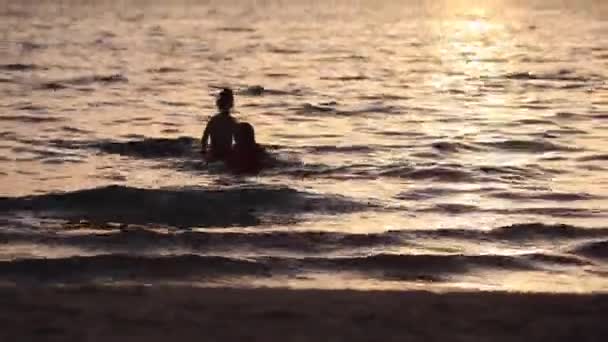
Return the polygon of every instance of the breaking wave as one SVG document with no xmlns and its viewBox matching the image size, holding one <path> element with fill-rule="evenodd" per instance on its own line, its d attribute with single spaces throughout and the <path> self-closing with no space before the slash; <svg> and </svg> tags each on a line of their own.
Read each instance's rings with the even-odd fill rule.
<svg viewBox="0 0 608 342">
<path fill-rule="evenodd" d="M 365 209 L 369 204 L 361 204 L 340 196 L 332 197 L 298 191 L 290 188 L 265 186 L 257 187 L 246 187 L 216 190 L 186 188 L 178 189 L 144 189 L 113 185 L 98 188 L 61 193 L 11 198 L 0 198 L 0 211 L 7 212 L 28 211 L 52 217 L 100 222 L 114 222 L 132 224 L 161 224 L 180 227 L 199 226 L 246 226 L 258 224 L 264 216 L 274 215 L 278 219 L 308 212 L 329 213 L 351 212 Z"/>
</svg>

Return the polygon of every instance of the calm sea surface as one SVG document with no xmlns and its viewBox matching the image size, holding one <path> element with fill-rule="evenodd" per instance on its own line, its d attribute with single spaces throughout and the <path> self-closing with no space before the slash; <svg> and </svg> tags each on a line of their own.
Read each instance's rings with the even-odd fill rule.
<svg viewBox="0 0 608 342">
<path fill-rule="evenodd" d="M 203 285 L 377 288 L 520 290 L 572 292 L 607 291 L 608 283 L 608 1 L 278 1 L 0 1 L 0 282 L 193 283 Z M 198 142 L 205 122 L 214 112 L 214 95 L 225 85 L 237 91 L 235 117 L 254 124 L 258 141 L 266 146 L 277 161 L 255 178 L 230 175 L 221 165 L 205 165 L 200 158 Z"/>
</svg>

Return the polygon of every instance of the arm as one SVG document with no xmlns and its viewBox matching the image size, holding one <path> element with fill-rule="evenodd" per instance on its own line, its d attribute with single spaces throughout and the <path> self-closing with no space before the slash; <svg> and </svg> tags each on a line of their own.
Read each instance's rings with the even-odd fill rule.
<svg viewBox="0 0 608 342">
<path fill-rule="evenodd" d="M 237 132 L 238 122 L 236 119 L 232 118 L 232 143 L 235 144 L 236 142 L 236 136 Z"/>
<path fill-rule="evenodd" d="M 210 127 L 212 123 L 213 119 L 210 119 L 206 126 L 202 137 L 201 142 L 202 153 L 205 153 L 207 149 L 208 141 L 210 133 Z"/>
</svg>

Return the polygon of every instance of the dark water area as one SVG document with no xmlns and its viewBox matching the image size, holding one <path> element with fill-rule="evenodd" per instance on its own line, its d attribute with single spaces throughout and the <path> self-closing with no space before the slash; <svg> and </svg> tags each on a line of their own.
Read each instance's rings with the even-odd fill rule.
<svg viewBox="0 0 608 342">
<path fill-rule="evenodd" d="M 228 5 L 219 1 L 0 1 L 0 282 L 169 282 L 240 284 L 326 288 L 452 288 L 574 292 L 607 291 L 608 177 L 608 23 L 603 15 L 608 9 L 602 1 L 408 1 L 240 1 Z M 254 124 L 258 141 L 267 148 L 272 161 L 256 176 L 232 175 L 221 163 L 206 164 L 199 151 L 203 125 L 214 112 L 214 96 L 224 85 L 235 89 L 237 119 Z"/>
</svg>

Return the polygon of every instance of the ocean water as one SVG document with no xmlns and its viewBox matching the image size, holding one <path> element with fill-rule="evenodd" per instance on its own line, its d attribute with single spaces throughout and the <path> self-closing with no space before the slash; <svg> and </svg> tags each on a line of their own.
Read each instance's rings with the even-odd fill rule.
<svg viewBox="0 0 608 342">
<path fill-rule="evenodd" d="M 405 1 L 252 1 L 15 1 L 1 0 L 0 15 L 0 282 L 23 284 L 103 283 L 192 284 L 200 286 L 275 286 L 329 288 L 460 289 L 576 292 L 607 291 L 608 283 L 608 2 L 598 1 Z M 214 96 L 222 86 L 230 86 L 237 91 L 235 117 L 255 125 L 258 141 L 266 146 L 277 162 L 256 176 L 233 176 L 219 165 L 204 165 L 197 148 L 204 123 L 214 112 Z"/>
</svg>

